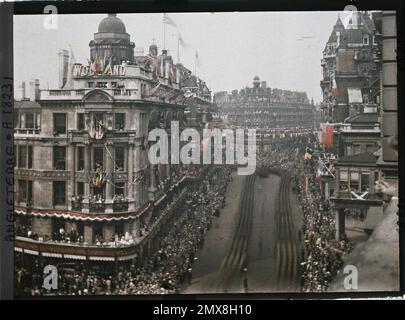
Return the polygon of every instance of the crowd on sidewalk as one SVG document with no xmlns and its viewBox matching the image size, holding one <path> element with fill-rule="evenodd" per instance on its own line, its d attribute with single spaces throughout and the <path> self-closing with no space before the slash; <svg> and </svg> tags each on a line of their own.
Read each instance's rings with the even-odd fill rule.
<svg viewBox="0 0 405 320">
<path fill-rule="evenodd" d="M 86 270 L 85 263 L 80 262 L 76 263 L 72 272 L 59 272 L 59 279 L 58 294 L 79 295 L 91 295 L 114 294 L 122 295 L 131 294 L 160 294 L 175 293 L 179 291 L 182 285 L 191 280 L 191 273 L 196 251 L 203 246 L 205 234 L 210 227 L 214 216 L 219 214 L 220 210 L 225 205 L 225 194 L 228 183 L 231 179 L 231 169 L 226 166 L 218 166 L 190 191 L 185 200 L 184 204 L 179 207 L 168 224 L 164 228 L 163 232 L 159 233 L 157 249 L 152 252 L 150 256 L 137 267 L 132 265 L 128 268 L 120 267 L 114 272 L 107 273 L 93 270 Z M 56 293 L 42 288 L 43 271 L 36 260 L 31 268 L 16 267 L 16 292 L 20 295 L 39 295 Z"/>
</svg>

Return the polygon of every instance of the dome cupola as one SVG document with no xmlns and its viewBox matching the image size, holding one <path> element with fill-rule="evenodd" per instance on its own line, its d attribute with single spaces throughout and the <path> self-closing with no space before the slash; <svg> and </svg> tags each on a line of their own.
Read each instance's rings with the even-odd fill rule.
<svg viewBox="0 0 405 320">
<path fill-rule="evenodd" d="M 116 14 L 108 14 L 108 16 L 103 19 L 99 24 L 98 29 L 98 33 L 126 33 L 126 29 L 124 24 L 121 19 L 116 16 Z"/>
</svg>

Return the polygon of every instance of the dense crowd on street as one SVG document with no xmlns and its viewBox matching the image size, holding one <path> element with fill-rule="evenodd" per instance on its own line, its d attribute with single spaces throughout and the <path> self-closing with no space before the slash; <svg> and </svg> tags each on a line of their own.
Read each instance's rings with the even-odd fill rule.
<svg viewBox="0 0 405 320">
<path fill-rule="evenodd" d="M 231 179 L 231 171 L 228 166 L 214 167 L 212 172 L 206 175 L 188 194 L 183 205 L 179 206 L 172 218 L 158 235 L 158 244 L 157 249 L 153 251 L 149 257 L 138 266 L 132 265 L 128 268 L 120 267 L 114 272 L 105 273 L 94 270 L 86 270 L 85 263 L 77 262 L 70 273 L 66 270 L 59 272 L 59 279 L 58 294 L 79 295 L 90 295 L 113 294 L 123 295 L 130 294 L 160 294 L 175 293 L 179 291 L 181 287 L 191 281 L 192 266 L 195 259 L 196 251 L 204 245 L 204 235 L 211 226 L 213 218 L 219 215 L 221 209 L 225 204 L 225 194 L 228 183 Z M 16 264 L 16 290 L 18 295 L 31 295 L 54 294 L 56 291 L 48 291 L 42 288 L 43 271 L 39 265 L 38 260 L 34 260 L 34 265 L 29 268 L 25 268 Z"/>
<path fill-rule="evenodd" d="M 341 267 L 343 262 L 342 257 L 352 249 L 352 244 L 346 239 L 339 241 L 335 241 L 335 215 L 329 200 L 325 200 L 321 195 L 320 183 L 315 179 L 318 168 L 318 159 L 327 162 L 334 159 L 334 155 L 323 150 L 314 133 L 306 136 L 283 139 L 270 150 L 261 152 L 259 159 L 264 167 L 278 168 L 289 172 L 298 196 L 303 216 L 302 234 L 304 235 L 303 261 L 301 265 L 301 277 L 302 292 L 325 292 L 331 280 Z"/>
<path fill-rule="evenodd" d="M 85 268 L 83 263 L 75 263 L 74 272 L 64 272 L 59 275 L 62 284 L 58 293 L 74 295 L 120 294 L 157 294 L 178 293 L 181 287 L 191 281 L 192 268 L 196 253 L 204 244 L 204 235 L 211 226 L 213 217 L 220 214 L 220 210 L 225 204 L 225 194 L 228 182 L 232 180 L 230 167 L 216 167 L 188 192 L 184 203 L 176 211 L 171 219 L 158 234 L 157 244 L 147 259 L 137 266 L 121 267 L 113 272 L 105 273 Z M 333 154 L 325 152 L 318 143 L 314 133 L 300 136 L 279 138 L 277 144 L 271 144 L 270 150 L 267 146 L 259 149 L 258 162 L 260 167 L 284 170 L 289 173 L 303 213 L 303 224 L 298 236 L 303 238 L 301 273 L 301 283 L 303 292 L 325 292 L 331 280 L 341 267 L 343 262 L 342 257 L 351 250 L 352 246 L 347 239 L 335 241 L 335 216 L 330 202 L 322 197 L 319 183 L 315 177 L 319 166 L 318 159 L 326 162 L 334 158 Z M 21 294 L 47 294 L 37 280 L 42 278 L 42 271 L 38 269 L 30 274 L 27 269 L 21 268 L 16 271 L 17 292 Z M 159 219 L 153 215 L 148 226 L 143 226 L 141 237 L 149 232 Z M 67 233 L 60 231 L 61 241 L 72 240 L 80 241 L 80 236 Z M 126 241 L 130 243 L 131 239 L 127 239 L 122 235 L 115 238 L 114 242 Z M 20 231 L 33 238 L 29 229 Z"/>
</svg>

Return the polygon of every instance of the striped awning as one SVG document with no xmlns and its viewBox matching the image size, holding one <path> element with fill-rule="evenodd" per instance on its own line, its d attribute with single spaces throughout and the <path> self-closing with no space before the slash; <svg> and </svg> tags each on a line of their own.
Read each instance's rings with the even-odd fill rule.
<svg viewBox="0 0 405 320">
<path fill-rule="evenodd" d="M 67 254 L 63 256 L 65 257 L 64 258 L 68 259 L 79 260 L 86 260 L 86 256 L 79 255 L 75 255 Z"/>
<path fill-rule="evenodd" d="M 62 254 L 56 253 L 54 253 L 42 252 L 42 256 L 46 257 L 61 258 L 62 258 Z"/>
<path fill-rule="evenodd" d="M 95 256 L 91 256 L 90 255 L 89 260 L 96 261 L 113 261 L 115 260 L 114 257 L 107 257 Z"/>
<path fill-rule="evenodd" d="M 27 254 L 35 255 L 39 255 L 39 252 L 37 251 L 32 250 L 28 249 L 24 249 L 23 252 Z"/>
<path fill-rule="evenodd" d="M 135 254 L 133 254 L 131 255 L 119 257 L 118 258 L 119 261 L 124 261 L 133 259 L 137 257 L 139 255 Z"/>
</svg>

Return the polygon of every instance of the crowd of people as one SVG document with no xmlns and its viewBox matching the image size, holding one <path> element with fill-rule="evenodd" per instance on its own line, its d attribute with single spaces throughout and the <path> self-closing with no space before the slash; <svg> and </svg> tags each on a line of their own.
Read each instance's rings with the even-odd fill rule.
<svg viewBox="0 0 405 320">
<path fill-rule="evenodd" d="M 259 160 L 262 166 L 287 170 L 291 175 L 303 215 L 302 233 L 304 237 L 303 260 L 301 264 L 301 277 L 302 292 L 322 292 L 326 291 L 331 280 L 341 267 L 343 262 L 342 257 L 352 249 L 352 244 L 346 239 L 339 241 L 335 240 L 335 215 L 331 203 L 322 196 L 320 185 L 316 178 L 317 171 L 319 166 L 318 160 L 325 162 L 334 159 L 334 155 L 324 151 L 318 142 L 314 133 L 305 136 L 283 139 L 270 150 L 262 151 Z"/>
<path fill-rule="evenodd" d="M 58 294 L 81 295 L 116 294 L 120 295 L 133 294 L 157 294 L 178 293 L 182 286 L 191 281 L 192 268 L 197 250 L 203 247 L 205 234 L 210 228 L 214 217 L 218 215 L 225 202 L 225 194 L 228 183 L 231 179 L 231 168 L 224 166 L 217 166 L 198 183 L 194 184 L 187 194 L 184 205 L 178 207 L 172 217 L 158 234 L 158 244 L 157 249 L 152 251 L 148 258 L 138 266 L 132 265 L 128 269 L 122 266 L 114 272 L 105 273 L 98 271 L 86 270 L 84 263 L 77 263 L 71 273 L 66 270 L 59 273 L 59 284 Z M 43 288 L 39 280 L 43 278 L 42 272 L 36 260 L 35 266 L 28 269 L 16 266 L 16 289 L 18 294 L 37 295 L 51 293 Z"/>
<path fill-rule="evenodd" d="M 202 181 L 192 184 L 193 188 L 189 190 L 183 204 L 179 206 L 157 235 L 157 244 L 148 257 L 140 265 L 120 268 L 109 273 L 90 270 L 82 264 L 76 264 L 74 273 L 63 272 L 60 280 L 63 284 L 61 294 L 85 295 L 100 294 L 158 294 L 177 293 L 185 283 L 190 282 L 196 251 L 203 246 L 205 233 L 210 229 L 213 217 L 220 214 L 220 210 L 225 204 L 225 194 L 228 182 L 232 179 L 230 166 L 219 166 L 210 169 L 210 173 L 203 176 Z M 262 147 L 258 154 L 259 167 L 285 170 L 289 172 L 303 213 L 303 225 L 299 233 L 303 240 L 301 271 L 301 285 L 304 292 L 325 292 L 331 280 L 341 267 L 343 262 L 342 257 L 352 249 L 352 244 L 346 239 L 339 241 L 335 240 L 335 215 L 330 201 L 323 197 L 316 176 L 319 166 L 318 159 L 326 162 L 334 156 L 322 150 L 314 133 L 303 136 L 287 137 L 268 147 Z M 30 278 L 26 269 L 18 269 L 17 283 L 20 290 L 26 294 L 45 294 L 44 289 L 36 285 L 35 271 Z M 158 224 L 159 218 L 153 215 L 147 226 L 142 226 L 140 239 Z M 116 246 L 121 243 L 134 244 L 133 240 L 124 235 L 119 235 L 110 241 Z M 73 235 L 60 233 L 68 238 Z M 162 211 L 168 210 L 169 203 Z"/>
</svg>

